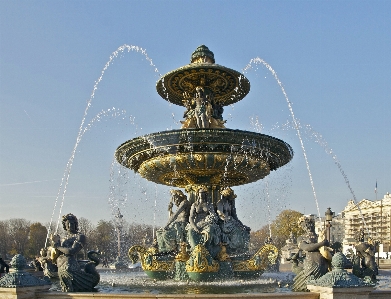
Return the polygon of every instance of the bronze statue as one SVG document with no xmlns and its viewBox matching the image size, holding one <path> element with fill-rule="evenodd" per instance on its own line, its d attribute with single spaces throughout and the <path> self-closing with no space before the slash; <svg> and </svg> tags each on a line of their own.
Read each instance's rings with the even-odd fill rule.
<svg viewBox="0 0 391 299">
<path fill-rule="evenodd" d="M 4 275 L 4 273 L 9 273 L 9 265 L 5 263 L 5 261 L 3 260 L 1 256 L 0 257 L 0 277 Z"/>
<path fill-rule="evenodd" d="M 193 101 L 195 102 L 195 113 L 196 123 L 198 128 L 209 128 L 209 121 L 207 115 L 207 109 L 208 105 L 211 105 L 208 100 L 208 98 L 204 93 L 204 88 L 200 87 L 196 87 L 196 95 Z"/>
<path fill-rule="evenodd" d="M 220 249 L 220 239 L 221 231 L 217 223 L 218 217 L 215 212 L 213 205 L 210 201 L 208 195 L 206 187 L 199 187 L 197 199 L 191 206 L 188 229 L 188 239 L 192 250 L 196 245 L 200 244 L 204 245 L 211 255 L 212 257 L 216 257 Z"/>
<path fill-rule="evenodd" d="M 169 207 L 170 216 L 168 221 L 166 225 L 162 228 L 157 231 L 157 240 L 159 247 L 160 251 L 164 252 L 173 251 L 179 251 L 181 243 L 186 241 L 186 225 L 188 224 L 191 204 L 187 199 L 187 196 L 180 190 L 170 190 L 171 196 Z M 173 202 L 177 207 L 176 212 L 172 212 L 172 208 Z"/>
<path fill-rule="evenodd" d="M 182 125 L 182 129 L 189 128 L 225 128 L 224 123 L 227 121 L 224 121 L 222 116 L 224 109 L 222 105 L 214 100 L 212 93 L 209 92 L 208 89 L 201 86 L 197 86 L 194 91 L 196 93 L 192 97 L 188 92 L 184 92 L 183 95 L 184 99 L 182 100 L 183 106 L 187 108 L 183 116 L 185 119 L 185 121 L 181 121 Z"/>
<path fill-rule="evenodd" d="M 329 264 L 328 260 L 324 257 L 320 251 L 320 248 L 324 246 L 328 246 L 329 244 L 328 240 L 325 239 L 319 242 L 317 234 L 315 232 L 315 225 L 314 220 L 315 219 L 303 216 L 299 221 L 299 223 L 305 231 L 305 234 L 298 238 L 298 245 L 300 250 L 304 251 L 306 256 L 303 263 L 303 268 L 298 268 L 296 264 L 293 271 L 298 274 L 296 276 L 294 279 L 294 283 L 292 289 L 294 291 L 307 291 L 307 284 L 308 280 L 312 279 L 316 279 L 322 276 L 328 272 L 328 268 Z"/>
<path fill-rule="evenodd" d="M 368 242 L 363 241 L 365 236 L 364 229 L 361 229 L 355 233 L 355 237 L 356 245 L 355 243 L 356 254 L 353 259 L 353 274 L 361 278 L 369 277 L 371 281 L 376 282 L 376 275 L 378 275 L 378 267 L 375 260 L 376 244 L 373 240 L 369 238 Z"/>
<path fill-rule="evenodd" d="M 227 252 L 230 254 L 237 254 L 242 253 L 248 251 L 249 242 L 250 238 L 250 228 L 242 224 L 242 223 L 238 218 L 236 211 L 235 203 L 235 199 L 237 196 L 232 189 L 228 187 L 220 192 L 221 194 L 221 199 L 217 203 L 217 212 L 219 219 L 219 225 L 222 232 L 222 241 L 227 247 Z"/>
<path fill-rule="evenodd" d="M 53 248 L 57 251 L 58 255 L 56 261 L 58 268 L 58 274 L 61 286 L 63 292 L 91 292 L 99 282 L 100 276 L 95 268 L 99 263 L 99 259 L 92 256 L 95 252 L 89 252 L 88 256 L 92 261 L 85 265 L 83 270 L 76 259 L 77 253 L 86 245 L 86 236 L 78 232 L 78 219 L 72 214 L 68 214 L 62 217 L 62 225 L 67 234 L 66 238 L 60 242 L 60 236 L 52 234 L 51 239 L 53 243 Z"/>
</svg>

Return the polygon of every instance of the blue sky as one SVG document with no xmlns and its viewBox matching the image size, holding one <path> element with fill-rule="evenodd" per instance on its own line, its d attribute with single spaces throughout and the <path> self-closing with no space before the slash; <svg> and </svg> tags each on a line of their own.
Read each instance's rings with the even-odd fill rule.
<svg viewBox="0 0 391 299">
<path fill-rule="evenodd" d="M 146 133 L 178 128 L 184 108 L 170 105 L 156 93 L 155 84 L 161 75 L 189 63 L 191 53 L 201 44 L 207 45 L 215 54 L 216 63 L 241 71 L 256 57 L 263 59 L 276 71 L 291 102 L 295 116 L 302 126 L 301 131 L 321 215 L 330 207 L 339 213 L 353 196 L 347 185 L 348 180 L 357 200 L 377 198 L 374 192 L 376 180 L 378 185 L 378 199 L 391 190 L 390 90 L 391 66 L 391 2 L 385 1 L 126 1 L 1 1 L 0 5 L 0 192 L 1 220 L 19 217 L 44 222 L 57 218 L 62 201 L 62 214 L 70 212 L 94 221 L 111 218 L 110 189 L 116 194 L 114 200 L 128 221 L 164 224 L 167 215 L 168 187 L 153 185 L 112 165 L 114 150 L 124 141 Z M 293 147 L 296 154 L 290 163 L 261 182 L 234 189 L 238 194 L 238 213 L 245 224 L 257 229 L 283 209 L 293 209 L 309 214 L 318 212 L 297 132 L 290 127 L 292 117 L 281 89 L 272 75 L 262 64 L 253 64 L 244 74 L 251 81 L 251 91 L 245 99 L 231 107 L 226 107 L 224 115 L 229 128 L 262 132 L 283 139 Z M 72 153 L 88 100 L 91 104 L 83 126 L 91 125 L 78 144 L 63 201 L 61 181 Z M 136 46 L 145 50 L 147 57 L 140 51 L 120 51 L 101 76 L 110 55 L 123 45 Z M 331 149 L 338 159 L 340 168 L 324 149 Z M 100 77 L 99 83 L 92 99 L 93 88 Z M 126 201 L 121 198 L 128 193 Z"/>
</svg>

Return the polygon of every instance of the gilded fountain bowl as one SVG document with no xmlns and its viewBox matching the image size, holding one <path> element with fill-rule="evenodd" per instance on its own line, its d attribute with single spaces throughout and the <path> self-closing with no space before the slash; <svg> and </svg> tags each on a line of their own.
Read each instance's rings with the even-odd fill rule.
<svg viewBox="0 0 391 299">
<path fill-rule="evenodd" d="M 137 172 L 145 179 L 160 184 L 183 188 L 189 185 L 198 185 L 203 184 L 225 186 L 236 186 L 254 182 L 265 177 L 272 171 L 288 163 L 293 158 L 293 151 L 289 144 L 277 138 L 263 134 L 240 130 L 222 129 L 182 129 L 159 132 L 145 135 L 127 141 L 118 147 L 115 153 L 116 160 L 122 165 Z"/>
<path fill-rule="evenodd" d="M 215 101 L 223 106 L 231 105 L 243 99 L 250 92 L 250 82 L 244 75 L 237 71 L 214 63 L 191 63 L 166 74 L 159 79 L 156 85 L 157 92 L 163 99 L 180 106 L 184 106 L 183 101 L 183 92 L 193 94 L 197 86 L 201 86 L 211 92 Z"/>
</svg>

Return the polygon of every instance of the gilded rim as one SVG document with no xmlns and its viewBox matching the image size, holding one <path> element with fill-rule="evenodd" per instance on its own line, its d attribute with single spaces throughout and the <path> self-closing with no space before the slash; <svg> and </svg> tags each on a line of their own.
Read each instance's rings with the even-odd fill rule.
<svg viewBox="0 0 391 299">
<path fill-rule="evenodd" d="M 179 187 L 184 187 L 190 184 L 200 184 L 204 183 L 216 185 L 236 186 L 254 182 L 265 177 L 272 171 L 288 163 L 293 158 L 293 152 L 290 146 L 282 140 L 266 135 L 247 131 L 223 129 L 186 129 L 160 132 L 146 135 L 127 141 L 118 147 L 115 154 L 117 161 L 122 165 L 135 171 L 148 180 L 161 184 Z"/>
</svg>

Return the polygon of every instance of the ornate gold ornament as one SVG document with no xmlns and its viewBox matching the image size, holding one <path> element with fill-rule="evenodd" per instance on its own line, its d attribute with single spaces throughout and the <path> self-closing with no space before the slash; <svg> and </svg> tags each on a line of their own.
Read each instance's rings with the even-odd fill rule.
<svg viewBox="0 0 391 299">
<path fill-rule="evenodd" d="M 243 261 L 233 261 L 233 271 L 263 271 L 267 268 L 269 264 L 275 264 L 279 254 L 277 247 L 271 244 L 266 244 L 260 248 L 254 255 L 251 259 Z"/>
<path fill-rule="evenodd" d="M 186 271 L 189 272 L 195 272 L 199 273 L 210 272 L 218 272 L 219 268 L 219 264 L 217 261 L 213 260 L 208 251 L 205 247 L 204 245 L 200 244 L 196 245 L 191 253 L 189 260 L 186 263 Z M 212 262 L 208 262 L 208 261 L 208 260 Z"/>
<path fill-rule="evenodd" d="M 220 243 L 221 250 L 220 251 L 218 255 L 217 256 L 218 260 L 222 262 L 229 261 L 231 261 L 230 256 L 227 254 L 226 249 L 226 244 L 224 243 Z"/>
<path fill-rule="evenodd" d="M 233 198 L 236 198 L 237 196 L 234 192 L 230 187 L 226 187 L 228 188 L 225 188 L 220 192 L 222 196 L 229 197 L 229 196 L 233 196 Z"/>
<path fill-rule="evenodd" d="M 147 249 L 140 245 L 134 245 L 128 250 L 128 255 L 133 264 L 139 260 L 140 260 L 141 264 L 143 270 L 150 271 L 172 271 L 174 263 L 173 261 L 158 261 L 155 255 L 157 252 L 157 248 L 151 247 Z"/>
<path fill-rule="evenodd" d="M 180 245 L 180 252 L 175 256 L 175 260 L 178 261 L 185 262 L 189 259 L 190 255 L 187 252 L 187 244 L 186 242 L 182 242 Z"/>
</svg>

